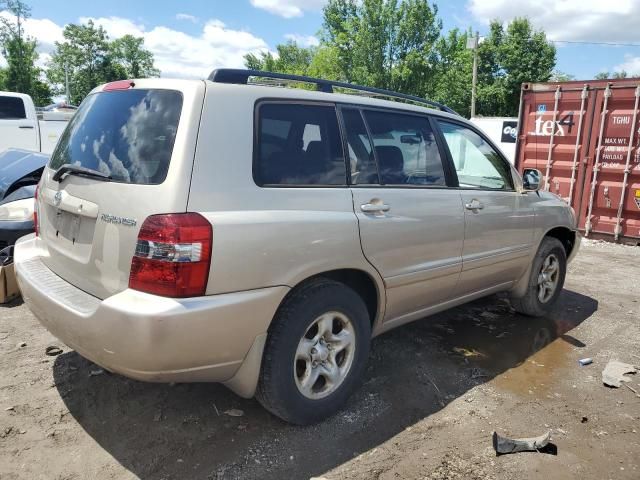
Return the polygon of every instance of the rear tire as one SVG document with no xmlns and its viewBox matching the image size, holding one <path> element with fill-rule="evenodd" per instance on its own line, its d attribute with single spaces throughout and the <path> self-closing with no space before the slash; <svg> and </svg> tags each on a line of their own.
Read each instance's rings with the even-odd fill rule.
<svg viewBox="0 0 640 480">
<path fill-rule="evenodd" d="M 348 286 L 332 280 L 321 278 L 306 283 L 293 292 L 280 307 L 271 325 L 265 348 L 260 376 L 255 398 L 270 412 L 288 422 L 300 425 L 312 424 L 334 414 L 341 408 L 358 385 L 364 373 L 369 352 L 371 325 L 366 305 L 360 296 Z"/>
<path fill-rule="evenodd" d="M 545 237 L 542 242 L 534 258 L 526 293 L 523 297 L 510 299 L 512 306 L 520 313 L 530 316 L 538 317 L 546 315 L 557 300 L 562 290 L 565 281 L 567 261 L 566 252 L 563 245 L 558 239 L 551 237 Z"/>
</svg>

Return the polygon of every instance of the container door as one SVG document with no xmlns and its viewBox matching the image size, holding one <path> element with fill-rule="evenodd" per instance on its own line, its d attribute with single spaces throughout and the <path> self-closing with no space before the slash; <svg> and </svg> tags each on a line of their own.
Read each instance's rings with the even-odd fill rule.
<svg viewBox="0 0 640 480">
<path fill-rule="evenodd" d="M 580 204 L 583 186 L 585 182 L 587 149 L 590 137 L 593 116 L 592 105 L 597 93 L 585 85 L 575 85 L 563 88 L 554 85 L 532 90 L 524 90 L 521 108 L 521 121 L 517 165 L 520 172 L 527 168 L 535 168 L 541 171 L 544 176 L 542 188 L 558 195 L 577 210 Z"/>
<path fill-rule="evenodd" d="M 369 261 L 381 274 L 387 287 L 386 318 L 402 321 L 403 317 L 453 298 L 461 267 L 461 257 L 464 234 L 464 214 L 459 191 L 448 188 L 443 161 L 428 116 L 405 114 L 382 111 L 361 111 L 346 107 L 342 112 L 351 166 L 351 175 L 354 210 L 358 218 L 363 252 Z"/>
<path fill-rule="evenodd" d="M 637 242 L 640 237 L 640 151 L 638 147 L 638 135 L 640 87 L 610 85 L 597 91 L 596 110 L 589 149 L 592 153 L 588 157 L 587 170 L 591 176 L 585 184 L 580 211 L 580 227 L 587 236 L 599 237 L 604 236 L 611 239 Z"/>
</svg>

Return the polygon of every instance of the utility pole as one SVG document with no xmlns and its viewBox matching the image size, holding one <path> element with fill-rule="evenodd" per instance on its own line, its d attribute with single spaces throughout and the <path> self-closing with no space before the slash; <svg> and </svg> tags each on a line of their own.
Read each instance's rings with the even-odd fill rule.
<svg viewBox="0 0 640 480">
<path fill-rule="evenodd" d="M 468 39 L 467 44 L 467 49 L 473 49 L 473 60 L 472 83 L 472 96 L 471 101 L 470 116 L 475 118 L 476 110 L 477 84 L 478 53 L 479 39 L 479 32 L 476 32 L 475 36 Z"/>
<path fill-rule="evenodd" d="M 69 80 L 68 75 L 68 67 L 66 63 L 65 64 L 65 81 L 66 101 L 67 105 L 71 105 L 70 96 Z"/>
</svg>

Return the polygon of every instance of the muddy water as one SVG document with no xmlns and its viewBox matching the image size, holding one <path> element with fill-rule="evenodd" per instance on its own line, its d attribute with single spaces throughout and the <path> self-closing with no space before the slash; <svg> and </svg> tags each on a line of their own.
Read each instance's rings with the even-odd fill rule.
<svg viewBox="0 0 640 480">
<path fill-rule="evenodd" d="M 495 377 L 495 387 L 520 395 L 537 397 L 548 395 L 565 368 L 577 367 L 577 360 L 580 356 L 580 349 L 585 346 L 577 339 L 571 336 L 569 332 L 594 312 L 578 304 L 581 299 L 571 292 L 563 292 L 564 301 L 558 303 L 563 306 L 551 312 L 547 317 L 539 318 L 526 317 L 515 313 L 506 300 L 481 301 L 459 311 L 455 310 L 446 318 L 434 325 L 440 337 L 440 343 L 453 355 L 459 356 L 461 361 L 471 367 L 474 377 Z"/>
</svg>

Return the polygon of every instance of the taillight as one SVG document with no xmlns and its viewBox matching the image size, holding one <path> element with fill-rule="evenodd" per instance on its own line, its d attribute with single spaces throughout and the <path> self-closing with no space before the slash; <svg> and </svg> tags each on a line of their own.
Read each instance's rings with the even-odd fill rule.
<svg viewBox="0 0 640 480">
<path fill-rule="evenodd" d="M 34 197 L 34 210 L 33 217 L 35 233 L 36 236 L 39 236 L 39 218 L 38 197 L 39 185 L 37 185 L 35 190 Z"/>
<path fill-rule="evenodd" d="M 205 295 L 210 265 L 213 234 L 211 225 L 202 215 L 195 213 L 151 215 L 145 220 L 139 232 L 135 253 L 132 262 L 129 283 L 130 288 L 145 292 L 168 297 L 187 297 Z"/>
</svg>

